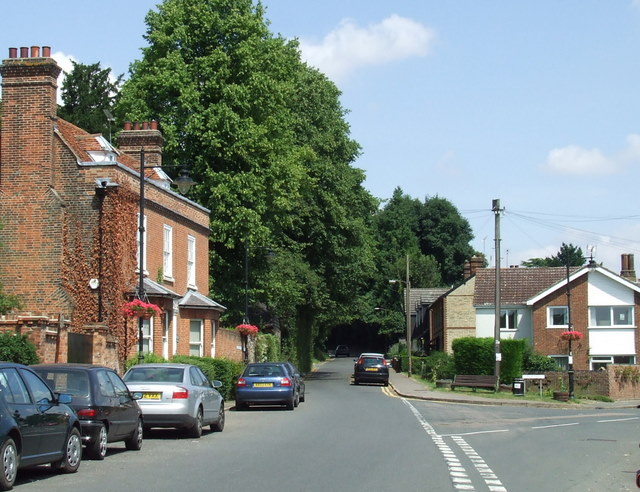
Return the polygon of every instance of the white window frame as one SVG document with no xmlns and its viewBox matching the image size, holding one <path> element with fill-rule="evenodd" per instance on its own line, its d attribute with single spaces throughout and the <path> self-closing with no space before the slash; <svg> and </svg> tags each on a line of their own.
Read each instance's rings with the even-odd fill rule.
<svg viewBox="0 0 640 492">
<path fill-rule="evenodd" d="M 590 366 L 590 370 L 596 370 L 611 364 L 626 365 L 634 365 L 636 362 L 636 355 L 614 355 L 612 356 L 591 356 L 589 362 Z M 616 361 L 616 358 L 631 357 L 631 362 L 621 362 L 620 360 Z"/>
<path fill-rule="evenodd" d="M 518 324 L 518 309 L 501 309 L 500 314 L 500 331 L 516 331 Z M 508 322 L 512 315 L 515 320 L 515 326 L 511 327 Z M 502 321 L 504 317 L 505 326 L 501 326 L 503 325 Z"/>
<path fill-rule="evenodd" d="M 187 285 L 192 288 L 196 288 L 196 241 L 194 236 L 188 235 L 187 238 Z"/>
<path fill-rule="evenodd" d="M 163 228 L 163 278 L 166 280 L 173 281 L 173 228 L 169 225 L 165 224 Z"/>
<path fill-rule="evenodd" d="M 147 267 L 147 247 L 148 243 L 147 238 L 147 216 L 145 215 L 143 219 L 143 230 L 144 228 L 143 236 L 144 248 L 143 263 L 142 267 L 145 274 L 148 274 Z M 140 233 L 139 229 L 140 225 L 140 215 L 141 214 L 137 213 L 136 246 L 137 244 L 136 255 L 136 272 L 139 272 L 140 258 Z"/>
<path fill-rule="evenodd" d="M 153 328 L 152 319 L 142 319 L 142 329 L 143 339 L 142 350 L 143 354 L 153 353 Z"/>
<path fill-rule="evenodd" d="M 202 357 L 203 355 L 203 319 L 189 319 L 189 355 L 199 356 Z M 193 338 L 193 334 L 197 332 L 199 338 L 197 340 Z"/>
<path fill-rule="evenodd" d="M 553 319 L 553 310 L 563 310 L 564 312 L 565 321 L 569 320 L 568 319 L 568 306 L 547 306 L 547 328 L 564 328 L 564 329 L 568 328 L 568 323 L 562 324 L 554 324 Z"/>
<path fill-rule="evenodd" d="M 216 335 L 218 328 L 218 320 L 211 320 L 211 334 L 210 355 L 213 359 L 214 358 L 216 354 Z"/>
<path fill-rule="evenodd" d="M 635 326 L 634 313 L 634 306 L 626 305 L 622 306 L 589 306 L 589 327 L 596 328 L 621 328 L 619 327 L 629 328 Z M 629 323 L 623 324 L 615 324 L 615 311 L 625 309 L 630 318 Z M 598 324 L 595 316 L 596 310 L 605 310 L 605 309 L 609 311 L 609 324 Z"/>
</svg>

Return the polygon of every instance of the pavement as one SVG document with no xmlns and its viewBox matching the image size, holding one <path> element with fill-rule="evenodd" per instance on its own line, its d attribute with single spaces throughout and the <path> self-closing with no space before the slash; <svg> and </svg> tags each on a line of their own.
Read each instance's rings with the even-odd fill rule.
<svg viewBox="0 0 640 492">
<path fill-rule="evenodd" d="M 396 394 L 406 398 L 440 402 L 506 406 L 520 406 L 573 409 L 606 409 L 629 408 L 640 408 L 640 400 L 623 400 L 608 402 L 580 399 L 575 402 L 547 402 L 532 400 L 527 400 L 524 396 L 515 398 L 500 398 L 489 396 L 482 396 L 488 392 L 480 389 L 476 391 L 464 389 L 436 391 L 423 384 L 418 380 L 408 377 L 406 373 L 399 373 L 391 369 L 389 376 L 389 383 Z"/>
</svg>

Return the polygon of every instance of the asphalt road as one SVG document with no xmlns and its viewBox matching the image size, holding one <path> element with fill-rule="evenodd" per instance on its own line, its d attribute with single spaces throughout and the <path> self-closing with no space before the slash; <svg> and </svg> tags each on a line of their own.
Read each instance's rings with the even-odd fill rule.
<svg viewBox="0 0 640 492">
<path fill-rule="evenodd" d="M 638 410 L 630 409 L 606 412 L 484 406 L 410 401 L 393 395 L 390 389 L 372 385 L 351 386 L 352 359 L 330 360 L 307 378 L 306 401 L 293 411 L 276 408 L 258 408 L 243 412 L 228 411 L 224 433 L 206 432 L 200 440 L 184 438 L 172 430 L 155 430 L 146 438 L 141 452 L 125 451 L 122 444 L 112 445 L 104 462 L 84 461 L 75 475 L 54 475 L 45 466 L 19 474 L 16 490 L 85 491 L 274 491 L 452 491 L 456 490 L 497 491 L 542 491 L 635 490 L 635 470 L 640 467 L 640 451 L 638 447 Z"/>
</svg>

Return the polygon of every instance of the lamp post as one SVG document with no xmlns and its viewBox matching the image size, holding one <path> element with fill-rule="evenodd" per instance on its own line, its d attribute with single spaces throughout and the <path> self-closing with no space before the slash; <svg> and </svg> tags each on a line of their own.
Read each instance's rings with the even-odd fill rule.
<svg viewBox="0 0 640 492">
<path fill-rule="evenodd" d="M 389 283 L 396 283 L 400 282 L 405 284 L 405 310 L 406 332 L 406 340 L 408 356 L 408 375 L 411 376 L 412 372 L 412 355 L 411 351 L 412 347 L 411 318 L 411 312 L 410 308 L 411 302 L 411 288 L 409 271 L 409 256 L 407 253 L 406 258 L 406 279 L 404 282 L 399 280 L 389 280 Z"/>
<path fill-rule="evenodd" d="M 150 169 L 161 166 L 145 166 L 145 152 L 143 147 L 140 151 L 140 168 L 139 209 L 139 222 L 138 226 L 139 240 L 139 252 L 138 265 L 139 275 L 137 297 L 143 301 L 146 297 L 144 286 L 144 234 L 145 230 L 144 223 L 145 201 L 145 169 Z M 179 175 L 175 182 L 180 192 L 185 193 L 190 189 L 194 182 L 190 176 L 188 171 L 185 167 L 181 167 Z M 144 360 L 143 347 L 143 334 L 144 318 L 138 317 L 138 361 L 140 364 Z"/>
</svg>

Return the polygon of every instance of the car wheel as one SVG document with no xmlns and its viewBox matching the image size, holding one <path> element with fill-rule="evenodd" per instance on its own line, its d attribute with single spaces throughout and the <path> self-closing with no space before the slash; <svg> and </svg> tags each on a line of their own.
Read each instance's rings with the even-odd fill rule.
<svg viewBox="0 0 640 492">
<path fill-rule="evenodd" d="M 294 399 L 294 407 L 299 407 L 300 397 L 299 393 L 297 393 Z"/>
<path fill-rule="evenodd" d="M 189 437 L 196 438 L 200 438 L 202 434 L 203 419 L 202 408 L 198 408 L 194 425 L 188 429 L 188 433 Z"/>
<path fill-rule="evenodd" d="M 224 402 L 221 402 L 221 403 L 218 415 L 218 420 L 217 422 L 210 425 L 210 427 L 213 432 L 222 432 L 224 428 L 225 422 L 225 415 Z"/>
<path fill-rule="evenodd" d="M 17 475 L 17 471 L 19 463 L 19 456 L 15 442 L 11 438 L 7 438 L 2 445 L 0 449 L 0 455 L 2 459 L 2 474 L 0 474 L 0 490 L 10 490 L 13 486 Z"/>
<path fill-rule="evenodd" d="M 359 383 L 360 382 L 356 379 L 354 379 L 353 383 L 354 385 L 358 385 Z"/>
<path fill-rule="evenodd" d="M 302 396 L 301 394 L 299 401 L 302 402 L 300 403 L 305 402 L 305 392 L 303 391 Z"/>
<path fill-rule="evenodd" d="M 139 450 L 142 448 L 144 431 L 143 430 L 143 424 L 142 419 L 138 419 L 138 423 L 134 432 L 129 438 L 125 440 L 125 445 L 126 449 L 131 450 Z"/>
<path fill-rule="evenodd" d="M 107 430 L 105 425 L 101 425 L 97 436 L 95 440 L 90 441 L 86 446 L 85 451 L 87 455 L 90 459 L 99 460 L 103 460 L 106 455 L 107 451 Z"/>
<path fill-rule="evenodd" d="M 73 428 L 67 437 L 63 451 L 63 458 L 59 461 L 51 463 L 53 468 L 63 473 L 75 473 L 80 465 L 82 449 L 81 438 L 80 432 L 75 428 Z"/>
<path fill-rule="evenodd" d="M 295 406 L 295 398 L 293 397 L 292 396 L 291 400 L 286 403 L 286 409 L 289 410 L 294 410 Z"/>
</svg>

